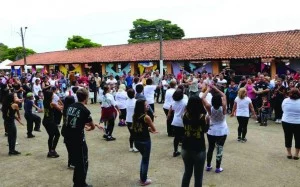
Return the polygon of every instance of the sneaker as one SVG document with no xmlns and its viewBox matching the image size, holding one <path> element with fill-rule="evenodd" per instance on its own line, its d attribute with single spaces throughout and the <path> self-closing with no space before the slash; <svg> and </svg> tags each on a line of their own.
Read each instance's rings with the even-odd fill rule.
<svg viewBox="0 0 300 187">
<path fill-rule="evenodd" d="M 238 137 L 237 140 L 239 142 L 242 140 L 241 137 Z"/>
<path fill-rule="evenodd" d="M 105 138 L 109 137 L 105 134 L 103 136 L 103 138 L 107 139 Z"/>
<path fill-rule="evenodd" d="M 276 119 L 275 123 L 279 123 L 279 121 L 280 120 Z"/>
<path fill-rule="evenodd" d="M 148 179 L 144 182 L 140 182 L 141 187 L 142 186 L 145 186 L 151 184 L 153 182 L 149 179 Z"/>
<path fill-rule="evenodd" d="M 278 122 L 280 125 L 282 123 L 281 119 L 279 119 Z"/>
<path fill-rule="evenodd" d="M 173 157 L 177 157 L 177 156 L 181 155 L 181 153 L 177 151 L 178 152 L 173 152 Z"/>
<path fill-rule="evenodd" d="M 106 139 L 106 141 L 113 141 L 117 139 L 111 136 L 108 136 Z"/>
<path fill-rule="evenodd" d="M 27 135 L 27 138 L 34 138 L 36 136 L 32 134 L 29 135 Z"/>
<path fill-rule="evenodd" d="M 6 138 L 8 135 L 8 133 L 6 131 L 4 135 L 5 135 Z"/>
<path fill-rule="evenodd" d="M 48 152 L 47 157 L 50 158 L 58 158 L 59 156 L 56 151 L 52 151 L 54 152 Z"/>
<path fill-rule="evenodd" d="M 74 165 L 70 164 L 68 164 L 68 169 L 74 169 L 76 167 Z"/>
<path fill-rule="evenodd" d="M 134 147 L 133 148 L 133 152 L 139 152 L 139 150 Z"/>
<path fill-rule="evenodd" d="M 213 167 L 211 166 L 206 166 L 206 171 L 208 171 L 208 172 L 212 170 Z"/>
<path fill-rule="evenodd" d="M 259 121 L 256 121 L 256 123 L 259 123 Z"/>
<path fill-rule="evenodd" d="M 216 168 L 215 173 L 221 173 L 223 170 L 223 168 Z"/>
<path fill-rule="evenodd" d="M 246 138 L 242 138 L 241 141 L 243 143 L 247 142 L 247 139 Z"/>
<path fill-rule="evenodd" d="M 20 152 L 19 152 L 15 150 L 16 151 L 9 152 L 9 154 L 8 152 L 9 156 L 20 155 L 22 153 Z"/>
<path fill-rule="evenodd" d="M 134 151 L 133 148 L 129 148 L 129 152 L 133 152 Z"/>
</svg>

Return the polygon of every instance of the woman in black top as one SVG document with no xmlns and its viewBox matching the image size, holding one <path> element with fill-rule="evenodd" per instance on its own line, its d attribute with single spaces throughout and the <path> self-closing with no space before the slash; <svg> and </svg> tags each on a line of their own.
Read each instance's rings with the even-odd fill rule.
<svg viewBox="0 0 300 187">
<path fill-rule="evenodd" d="M 15 95 L 14 93 L 9 93 L 4 99 L 3 105 L 2 108 L 4 123 L 6 124 L 8 135 L 9 153 L 7 154 L 12 155 L 17 155 L 21 154 L 21 153 L 15 150 L 15 147 L 17 135 L 17 131 L 15 123 L 15 119 L 17 119 L 19 121 L 21 120 L 18 104 L 17 105 L 14 101 Z M 15 116 L 16 112 L 18 116 L 17 117 Z"/>
<path fill-rule="evenodd" d="M 41 85 L 42 90 L 43 92 L 50 91 L 51 85 L 47 76 L 46 75 L 43 79 L 43 81 Z"/>
<path fill-rule="evenodd" d="M 135 146 L 141 154 L 142 158 L 140 170 L 140 182 L 142 186 L 146 185 L 151 184 L 151 180 L 147 178 L 148 169 L 150 156 L 151 148 L 151 140 L 150 136 L 149 131 L 152 133 L 157 133 L 156 129 L 153 124 L 151 119 L 147 114 L 147 105 L 146 100 L 137 100 L 136 103 L 133 116 L 132 133 L 133 138 L 135 145 Z"/>
<path fill-rule="evenodd" d="M 21 83 L 17 77 L 14 77 L 13 81 L 14 81 L 12 85 L 13 88 L 15 93 L 16 93 L 18 98 L 21 99 L 23 98 L 22 92 L 23 90 Z M 20 110 L 21 109 L 22 109 L 22 102 L 18 104 Z"/>
<path fill-rule="evenodd" d="M 63 109 L 62 106 L 56 104 L 52 102 L 53 98 L 53 92 L 49 91 L 45 91 L 44 94 L 44 102 L 43 100 L 44 108 L 44 117 L 42 122 L 49 136 L 48 143 L 48 147 L 49 151 L 47 157 L 54 158 L 60 157 L 59 156 L 55 150 L 60 136 L 59 130 L 54 120 L 54 110 L 59 110 L 61 111 Z"/>
<path fill-rule="evenodd" d="M 185 166 L 185 170 L 182 181 L 182 187 L 189 187 L 190 180 L 194 170 L 195 187 L 201 187 L 202 185 L 203 173 L 206 156 L 206 151 L 204 133 L 207 131 L 208 127 L 205 121 L 205 116 L 206 112 L 203 106 L 201 99 L 197 96 L 193 96 L 189 98 L 183 118 L 184 130 L 184 135 L 182 145 L 182 156 Z"/>
<path fill-rule="evenodd" d="M 91 104 L 97 103 L 97 87 L 96 82 L 94 77 L 93 76 L 89 82 L 89 91 L 94 93 L 94 98 L 91 98 Z"/>
</svg>

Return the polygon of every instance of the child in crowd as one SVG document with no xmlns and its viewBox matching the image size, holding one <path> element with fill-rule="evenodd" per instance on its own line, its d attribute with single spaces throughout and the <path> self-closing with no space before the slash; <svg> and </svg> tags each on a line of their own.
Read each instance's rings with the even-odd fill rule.
<svg viewBox="0 0 300 187">
<path fill-rule="evenodd" d="M 44 108 L 43 105 L 44 96 L 42 91 L 38 91 L 38 97 L 37 104 L 38 108 L 43 109 Z M 41 109 L 40 111 L 42 111 Z"/>
<path fill-rule="evenodd" d="M 25 111 L 25 118 L 27 122 L 27 136 L 28 138 L 32 138 L 36 137 L 32 134 L 33 128 L 33 123 L 35 123 L 35 126 L 34 131 L 36 131 L 40 132 L 41 118 L 35 114 L 32 113 L 32 107 L 36 108 L 39 113 L 40 111 L 41 113 L 42 109 L 35 105 L 34 102 L 34 98 L 33 93 L 29 92 L 26 96 L 27 97 L 25 101 L 24 107 Z"/>
<path fill-rule="evenodd" d="M 135 91 L 133 89 L 129 89 L 127 92 L 128 99 L 126 101 L 126 122 L 128 129 L 130 133 L 129 141 L 130 145 L 129 151 L 132 152 L 138 152 L 138 150 L 134 147 L 133 143 L 134 143 L 133 139 L 132 124 L 132 117 L 133 115 L 136 102 L 136 99 L 134 98 L 135 94 Z"/>
<path fill-rule="evenodd" d="M 228 113 L 231 113 L 232 109 L 233 109 L 234 101 L 237 96 L 238 91 L 238 87 L 235 83 L 234 81 L 231 81 L 229 86 L 227 90 L 227 91 L 229 95 L 229 104 Z"/>
<path fill-rule="evenodd" d="M 121 126 L 126 126 L 125 120 L 126 118 L 126 101 L 128 97 L 127 96 L 126 90 L 125 92 L 126 86 L 123 84 L 122 83 L 119 87 L 118 92 L 117 92 L 115 97 L 117 106 L 118 106 L 121 112 L 119 116 L 119 120 L 120 120 L 118 125 Z"/>
<path fill-rule="evenodd" d="M 262 101 L 263 101 L 261 109 L 260 107 L 259 109 L 260 115 L 259 113 L 261 120 L 261 125 L 259 126 L 267 126 L 267 121 L 270 107 L 270 103 L 265 95 L 263 98 L 262 96 Z"/>
</svg>

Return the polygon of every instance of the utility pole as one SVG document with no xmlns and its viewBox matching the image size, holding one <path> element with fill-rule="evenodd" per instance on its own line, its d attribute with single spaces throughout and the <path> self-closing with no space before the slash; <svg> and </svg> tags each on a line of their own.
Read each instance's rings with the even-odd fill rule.
<svg viewBox="0 0 300 187">
<path fill-rule="evenodd" d="M 160 76 L 162 79 L 163 75 L 163 40 L 162 36 L 163 32 L 164 32 L 163 27 L 162 25 L 158 25 L 156 29 L 159 35 L 160 45 Z"/>
<path fill-rule="evenodd" d="M 23 29 L 21 26 L 20 30 L 22 42 L 23 51 L 24 65 L 24 69 L 26 74 L 27 72 L 27 67 L 26 54 L 25 43 L 24 42 L 25 34 L 27 27 L 25 27 L 25 31 L 23 34 Z"/>
</svg>

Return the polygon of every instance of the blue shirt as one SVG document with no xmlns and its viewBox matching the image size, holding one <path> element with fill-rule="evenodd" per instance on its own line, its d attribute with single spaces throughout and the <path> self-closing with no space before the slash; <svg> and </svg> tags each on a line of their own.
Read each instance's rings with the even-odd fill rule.
<svg viewBox="0 0 300 187">
<path fill-rule="evenodd" d="M 238 87 L 236 86 L 232 87 L 228 87 L 227 92 L 228 90 L 229 96 L 230 99 L 235 99 L 237 97 Z"/>
<path fill-rule="evenodd" d="M 133 78 L 131 76 L 127 76 L 125 80 L 128 87 L 131 87 L 133 82 Z"/>
<path fill-rule="evenodd" d="M 26 99 L 25 102 L 24 106 L 25 114 L 32 114 L 33 101 L 28 99 Z"/>
</svg>

